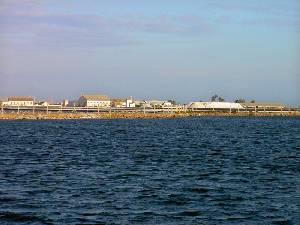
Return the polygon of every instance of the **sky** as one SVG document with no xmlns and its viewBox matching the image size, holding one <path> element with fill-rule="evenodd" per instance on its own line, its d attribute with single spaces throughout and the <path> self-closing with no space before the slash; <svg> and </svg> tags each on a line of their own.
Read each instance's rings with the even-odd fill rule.
<svg viewBox="0 0 300 225">
<path fill-rule="evenodd" d="M 174 99 L 180 102 L 207 101 L 212 95 L 217 94 L 230 101 L 241 98 L 248 100 L 254 99 L 258 102 L 281 102 L 292 105 L 300 105 L 300 0 L 294 0 L 183 0 L 68 0 L 0 0 L 0 96 L 29 95 L 45 100 L 77 99 L 81 94 L 106 94 L 112 97 L 127 97 L 132 96 L 137 99 Z"/>
</svg>

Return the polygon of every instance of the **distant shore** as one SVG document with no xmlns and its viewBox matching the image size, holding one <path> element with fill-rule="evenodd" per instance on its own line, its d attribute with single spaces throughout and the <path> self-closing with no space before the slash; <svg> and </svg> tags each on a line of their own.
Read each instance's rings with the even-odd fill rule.
<svg viewBox="0 0 300 225">
<path fill-rule="evenodd" d="M 257 112 L 259 113 L 251 112 L 236 112 L 232 113 L 226 112 L 219 112 L 207 111 L 205 112 L 185 112 L 161 113 L 163 112 L 155 113 L 131 112 L 116 112 L 108 113 L 110 112 L 92 113 L 86 113 L 66 112 L 68 113 L 54 112 L 49 113 L 41 112 L 18 112 L 8 112 L 0 113 L 0 120 L 34 120 L 45 119 L 47 120 L 52 119 L 56 120 L 79 119 L 117 119 L 122 118 L 127 119 L 150 118 L 176 118 L 187 117 L 210 116 L 300 116 L 300 111 L 295 112 Z"/>
</svg>

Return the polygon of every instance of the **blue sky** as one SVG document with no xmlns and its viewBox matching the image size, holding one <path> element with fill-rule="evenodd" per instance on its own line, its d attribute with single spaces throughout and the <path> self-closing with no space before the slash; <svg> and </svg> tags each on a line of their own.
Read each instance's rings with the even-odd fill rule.
<svg viewBox="0 0 300 225">
<path fill-rule="evenodd" d="M 113 97 L 132 96 L 141 99 L 176 99 L 182 102 L 201 100 L 207 100 L 214 94 L 219 94 L 229 101 L 239 98 L 254 99 L 261 101 L 283 102 L 295 105 L 300 103 L 300 2 L 296 0 L 253 0 L 249 1 L 239 0 L 154 0 L 150 1 L 136 0 L 43 0 L 1 0 L 0 5 L 0 96 L 19 95 L 32 95 L 45 99 L 77 98 L 81 93 L 104 93 Z"/>
</svg>

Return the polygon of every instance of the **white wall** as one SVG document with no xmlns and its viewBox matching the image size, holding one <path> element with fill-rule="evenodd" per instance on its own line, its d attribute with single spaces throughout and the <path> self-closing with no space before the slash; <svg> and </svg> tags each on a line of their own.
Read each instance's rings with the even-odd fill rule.
<svg viewBox="0 0 300 225">
<path fill-rule="evenodd" d="M 8 101 L 6 105 L 11 106 L 33 106 L 33 101 Z"/>
<path fill-rule="evenodd" d="M 88 100 L 87 103 L 87 107 L 109 107 L 111 102 L 112 101 L 98 101 Z"/>
<path fill-rule="evenodd" d="M 243 107 L 240 103 L 222 102 L 191 102 L 188 107 L 188 108 L 195 109 L 231 109 L 242 109 Z"/>
</svg>

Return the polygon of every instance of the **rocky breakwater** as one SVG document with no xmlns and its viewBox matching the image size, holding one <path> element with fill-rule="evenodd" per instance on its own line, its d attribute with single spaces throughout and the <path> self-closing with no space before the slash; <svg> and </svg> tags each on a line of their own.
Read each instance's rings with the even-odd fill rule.
<svg viewBox="0 0 300 225">
<path fill-rule="evenodd" d="M 4 112 L 6 113 L 0 113 L 0 119 L 11 120 L 19 120 L 26 119 L 30 120 L 49 119 L 102 119 L 106 119 L 129 118 L 173 118 L 189 116 L 188 114 L 178 113 L 145 113 L 145 114 L 141 112 L 116 112 L 108 113 L 110 112 L 92 113 L 61 113 L 57 112 L 45 113 L 19 112 L 21 113 L 12 112 L 8 113 Z"/>
<path fill-rule="evenodd" d="M 0 113 L 0 120 L 20 120 L 24 119 L 33 120 L 46 119 L 44 120 L 59 119 L 63 120 L 70 119 L 116 119 L 121 118 L 128 119 L 133 118 L 131 119 L 142 118 L 170 118 L 187 117 L 191 116 L 195 117 L 202 116 L 300 116 L 300 111 L 286 112 L 261 112 L 257 113 L 251 112 L 233 112 L 235 113 L 223 112 L 210 111 L 208 112 L 193 112 L 159 113 L 154 113 L 132 112 L 114 112 L 108 113 L 110 112 L 92 113 L 85 113 L 67 112 L 69 113 L 53 112 L 49 113 L 43 112 L 38 112 L 34 113 L 30 112 L 19 112 L 21 113 L 13 112 L 8 112 Z"/>
</svg>

